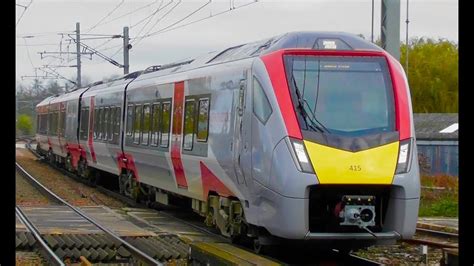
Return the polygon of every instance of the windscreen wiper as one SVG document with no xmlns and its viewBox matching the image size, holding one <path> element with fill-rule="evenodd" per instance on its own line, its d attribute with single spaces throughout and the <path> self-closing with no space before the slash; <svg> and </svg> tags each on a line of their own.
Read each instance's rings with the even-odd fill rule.
<svg viewBox="0 0 474 266">
<path fill-rule="evenodd" d="M 304 102 L 310 111 L 311 112 L 306 112 L 312 115 L 309 118 L 310 120 L 316 127 L 315 122 L 321 126 L 326 132 L 330 133 L 330 131 L 325 127 L 323 123 L 318 120 L 315 115 L 315 114 L 307 102 L 306 99 L 303 99 Z"/>
<path fill-rule="evenodd" d="M 311 110 L 306 100 L 302 99 L 300 92 L 295 79 L 293 75 L 292 74 L 293 85 L 294 83 L 296 95 L 298 99 L 298 108 L 300 109 L 307 127 L 309 127 L 313 129 L 322 133 L 327 132 L 325 131 L 329 132 L 325 126 L 314 117 L 314 114 L 312 114 L 314 121 L 310 116 L 309 118 L 308 113 L 305 108 L 305 102 L 307 106 L 308 105 L 309 109 Z M 314 120 L 316 120 L 318 123 L 317 125 Z M 323 127 L 318 126 L 319 123 Z M 311 123 L 308 123 L 308 119 L 309 121 Z"/>
</svg>

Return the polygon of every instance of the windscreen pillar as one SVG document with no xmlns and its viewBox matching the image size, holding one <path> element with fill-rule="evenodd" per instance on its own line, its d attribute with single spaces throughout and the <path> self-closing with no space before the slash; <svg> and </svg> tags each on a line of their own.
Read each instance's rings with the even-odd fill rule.
<svg viewBox="0 0 474 266">
<path fill-rule="evenodd" d="M 381 8 L 382 6 L 381 15 L 381 44 L 383 49 L 389 53 L 399 61 L 400 59 L 400 0 L 382 0 Z"/>
</svg>

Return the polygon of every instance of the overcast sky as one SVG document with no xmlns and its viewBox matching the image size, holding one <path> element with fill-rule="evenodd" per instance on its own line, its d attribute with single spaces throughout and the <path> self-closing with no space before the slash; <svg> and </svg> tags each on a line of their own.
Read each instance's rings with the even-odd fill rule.
<svg viewBox="0 0 474 266">
<path fill-rule="evenodd" d="M 130 53 L 130 72 L 143 69 L 151 65 L 157 65 L 172 62 L 243 43 L 255 41 L 290 31 L 310 30 L 319 31 L 343 31 L 363 35 L 370 40 L 371 28 L 372 0 L 343 0 L 284 1 L 260 0 L 252 4 L 253 0 L 213 0 L 207 5 L 208 0 L 166 0 L 105 0 L 97 1 L 59 0 L 33 0 L 29 6 L 30 0 L 16 0 L 16 80 L 25 84 L 31 83 L 32 79 L 21 80 L 21 76 L 31 76 L 36 74 L 34 68 L 49 64 L 67 66 L 76 64 L 75 55 L 71 54 L 41 59 L 39 52 L 75 52 L 76 46 L 73 42 L 68 46 L 70 38 L 67 33 L 74 35 L 76 21 L 81 23 L 81 34 L 122 34 L 124 25 L 130 27 L 130 35 L 133 47 Z M 409 36 L 440 38 L 458 42 L 458 0 L 409 0 Z M 91 61 L 85 54 L 82 58 L 82 75 L 92 82 L 113 75 L 122 75 L 124 71 L 94 54 Z M 123 39 L 93 39 L 83 41 L 86 45 L 97 48 L 100 52 L 112 58 L 118 62 L 123 64 L 123 54 L 120 50 Z M 201 7 L 199 11 L 171 28 L 211 16 L 207 19 L 169 31 L 147 37 L 141 40 L 137 37 L 156 32 L 174 23 Z M 381 0 L 375 0 L 374 17 L 374 34 L 376 40 L 380 35 Z M 401 0 L 400 39 L 405 42 L 406 26 L 406 0 Z M 59 67 L 54 69 L 61 75 L 72 80 L 76 80 L 76 68 L 66 67 Z M 81 35 L 83 39 L 103 36 Z M 37 70 L 38 76 L 44 76 L 44 72 Z M 29 7 L 25 11 L 20 5 Z M 234 10 L 216 15 L 230 9 Z"/>
</svg>

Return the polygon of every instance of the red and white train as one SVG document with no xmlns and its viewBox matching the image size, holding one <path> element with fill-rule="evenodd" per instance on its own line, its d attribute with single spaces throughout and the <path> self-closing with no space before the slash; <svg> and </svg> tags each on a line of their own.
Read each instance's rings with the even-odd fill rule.
<svg viewBox="0 0 474 266">
<path fill-rule="evenodd" d="M 116 175 L 120 190 L 124 195 L 170 204 L 175 197 L 188 199 L 192 208 L 206 218 L 206 223 L 217 226 L 224 235 L 232 237 L 246 236 L 254 238 L 257 251 L 261 245 L 280 241 L 317 242 L 329 247 L 360 247 L 412 237 L 415 231 L 420 194 L 419 174 L 409 87 L 401 64 L 381 48 L 354 35 L 336 32 L 294 32 L 257 42 L 238 46 L 183 62 L 154 67 L 107 82 L 99 82 L 66 94 L 47 98 L 36 106 L 38 117 L 37 145 L 38 151 L 87 179 L 104 172 Z"/>
</svg>

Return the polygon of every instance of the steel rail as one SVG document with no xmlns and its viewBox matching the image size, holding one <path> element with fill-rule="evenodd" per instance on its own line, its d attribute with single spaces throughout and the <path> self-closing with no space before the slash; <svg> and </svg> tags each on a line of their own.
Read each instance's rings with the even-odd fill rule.
<svg viewBox="0 0 474 266">
<path fill-rule="evenodd" d="M 162 263 L 154 259 L 142 251 L 130 244 L 115 233 L 100 224 L 92 218 L 87 215 L 79 209 L 72 205 L 67 202 L 58 196 L 53 192 L 44 186 L 39 182 L 32 176 L 23 168 L 16 162 L 16 166 L 18 170 L 32 181 L 39 187 L 55 198 L 58 201 L 72 209 L 75 212 L 93 224 L 113 238 L 118 241 L 126 247 L 130 253 L 144 262 L 150 265 L 163 265 Z"/>
<path fill-rule="evenodd" d="M 434 230 L 422 228 L 417 227 L 416 230 L 417 231 L 423 233 L 429 234 L 435 236 L 446 238 L 458 238 L 459 236 L 458 234 L 454 233 L 447 232 Z"/>
<path fill-rule="evenodd" d="M 65 264 L 54 252 L 43 239 L 39 231 L 28 219 L 19 206 L 15 207 L 16 214 L 17 216 L 20 220 L 27 228 L 33 235 L 39 245 L 42 249 L 46 251 L 46 255 L 49 259 L 50 261 L 56 265 L 64 266 Z"/>
</svg>

